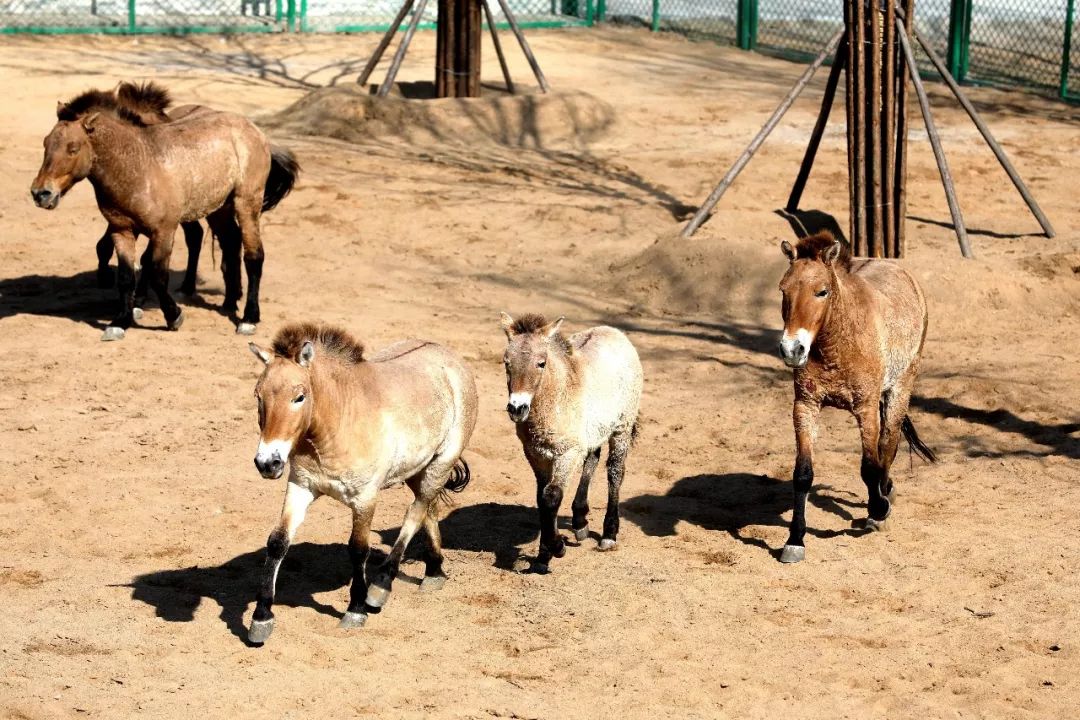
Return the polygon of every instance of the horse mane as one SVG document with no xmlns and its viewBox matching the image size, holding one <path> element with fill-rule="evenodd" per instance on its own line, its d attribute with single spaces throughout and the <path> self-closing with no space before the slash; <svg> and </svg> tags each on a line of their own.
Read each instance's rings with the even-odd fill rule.
<svg viewBox="0 0 1080 720">
<path fill-rule="evenodd" d="M 529 334 L 538 332 L 549 324 L 549 322 L 544 315 L 536 313 L 527 313 L 516 319 L 510 329 L 512 334 Z M 561 332 L 557 332 L 550 339 L 556 346 L 569 355 L 572 351 L 572 346 L 568 339 L 563 336 Z"/>
<path fill-rule="evenodd" d="M 364 346 L 346 331 L 340 328 L 319 323 L 300 322 L 287 325 L 279 330 L 272 343 L 272 350 L 276 356 L 296 361 L 305 342 L 311 341 L 326 353 L 347 364 L 354 365 L 364 361 Z"/>
<path fill-rule="evenodd" d="M 93 89 L 85 91 L 57 109 L 57 118 L 61 121 L 75 121 L 93 112 L 107 112 L 130 124 L 140 127 L 148 126 L 147 116 L 158 119 L 166 119 L 165 110 L 172 102 L 167 89 L 148 81 L 140 85 L 124 82 L 113 92 L 104 91 Z"/>
<path fill-rule="evenodd" d="M 795 245 L 796 259 L 824 260 L 823 253 L 839 240 L 828 230 L 822 230 L 814 234 L 799 239 Z M 850 270 L 852 259 L 851 249 L 846 240 L 840 239 L 840 254 L 833 266 Z"/>
</svg>

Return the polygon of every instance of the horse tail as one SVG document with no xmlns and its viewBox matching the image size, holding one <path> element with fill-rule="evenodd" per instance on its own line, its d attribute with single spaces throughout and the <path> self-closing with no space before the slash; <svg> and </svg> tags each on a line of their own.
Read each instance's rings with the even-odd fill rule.
<svg viewBox="0 0 1080 720">
<path fill-rule="evenodd" d="M 935 463 L 937 460 L 937 456 L 919 437 L 910 417 L 905 416 L 901 426 L 902 431 L 904 436 L 908 442 L 911 449 L 921 458 L 930 463 Z"/>
<path fill-rule="evenodd" d="M 271 153 L 271 165 L 264 191 L 262 210 L 264 212 L 271 210 L 293 189 L 300 171 L 300 166 L 293 153 L 285 148 L 272 145 L 270 149 Z"/>
<path fill-rule="evenodd" d="M 469 483 L 471 479 L 471 472 L 468 463 L 460 456 L 455 463 L 448 479 L 444 486 L 445 489 L 455 493 L 459 493 L 463 491 Z"/>
</svg>

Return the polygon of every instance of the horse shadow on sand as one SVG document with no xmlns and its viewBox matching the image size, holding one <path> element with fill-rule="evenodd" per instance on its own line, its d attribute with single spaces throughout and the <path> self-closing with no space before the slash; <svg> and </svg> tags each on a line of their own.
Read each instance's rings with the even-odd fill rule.
<svg viewBox="0 0 1080 720">
<path fill-rule="evenodd" d="M 788 528 L 790 523 L 782 516 L 792 509 L 791 482 L 778 480 L 768 476 L 745 473 L 730 473 L 721 475 L 705 474 L 685 477 L 679 480 L 664 494 L 645 494 L 626 500 L 621 506 L 624 518 L 637 525 L 648 536 L 674 536 L 678 521 L 688 522 L 707 530 L 725 532 L 743 544 L 759 548 L 778 558 L 782 548 L 773 548 L 748 528 L 752 526 L 774 526 Z M 861 516 L 865 514 L 865 502 L 854 494 L 825 485 L 816 485 L 807 502 L 819 510 L 836 515 L 849 522 L 852 528 L 843 530 L 823 530 L 809 526 L 806 533 L 819 538 L 862 535 L 868 532 L 863 529 Z"/>
<path fill-rule="evenodd" d="M 61 318 L 83 323 L 100 330 L 105 329 L 120 307 L 116 289 L 99 287 L 94 269 L 68 276 L 35 274 L 12 278 L 0 279 L 0 320 L 18 315 L 31 315 Z M 169 288 L 172 295 L 182 308 L 193 307 L 222 313 L 220 291 L 201 287 L 194 296 L 183 296 L 178 290 L 184 275 L 183 270 L 170 270 Z M 141 329 L 166 330 L 164 322 L 159 315 L 156 320 L 148 319 Z M 157 297 L 152 291 L 145 302 L 145 308 L 158 308 Z"/>
<path fill-rule="evenodd" d="M 157 616 L 169 622 L 191 622 L 204 600 L 215 602 L 220 609 L 219 616 L 231 633 L 247 644 L 245 618 L 260 580 L 265 554 L 264 548 L 260 547 L 215 566 L 179 568 L 151 572 L 136 576 L 126 586 L 132 588 L 132 599 L 154 606 Z M 496 567 L 509 571 L 520 552 L 519 547 L 533 543 L 540 534 L 535 509 L 522 506 L 496 503 L 484 503 L 454 509 L 440 523 L 444 548 L 492 556 Z M 351 583 L 352 571 L 346 542 L 323 544 L 299 542 L 290 547 L 280 570 L 274 606 L 309 608 L 334 618 L 342 617 L 347 601 L 343 595 L 338 607 L 321 602 L 316 596 L 345 588 Z M 410 562 L 421 558 L 427 538 L 420 532 L 410 546 L 395 585 L 395 592 L 420 583 L 423 564 Z M 397 538 L 398 527 L 377 531 L 382 544 L 387 546 Z M 385 551 L 373 546 L 367 572 L 385 559 Z M 448 558 L 447 569 L 453 582 L 455 558 Z"/>
</svg>

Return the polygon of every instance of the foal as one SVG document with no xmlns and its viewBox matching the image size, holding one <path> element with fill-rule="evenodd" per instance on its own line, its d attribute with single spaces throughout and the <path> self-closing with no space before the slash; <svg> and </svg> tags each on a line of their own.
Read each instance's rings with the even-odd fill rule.
<svg viewBox="0 0 1080 720">
<path fill-rule="evenodd" d="M 636 433 L 643 379 L 642 367 L 635 348 L 620 330 L 602 325 L 565 338 L 559 331 L 563 318 L 549 323 L 542 315 L 530 314 L 515 319 L 503 312 L 502 326 L 509 342 L 504 356 L 509 396 L 507 410 L 536 478 L 540 536 L 538 556 L 531 569 L 546 574 L 551 558 L 565 555 L 565 543 L 557 528 L 557 514 L 570 478 L 580 474 L 580 481 L 572 505 L 572 527 L 578 542 L 588 537 L 588 493 L 590 481 L 599 461 L 601 445 L 608 444 L 608 500 L 599 551 L 615 550 L 619 525 L 619 494 L 628 453 Z"/>
<path fill-rule="evenodd" d="M 794 508 L 789 537 L 780 558 L 783 563 L 798 562 L 804 558 L 805 504 L 813 482 L 812 451 L 818 416 L 822 405 L 848 410 L 858 421 L 862 444 L 861 475 L 869 494 L 867 529 L 885 530 L 895 496 L 889 473 L 902 432 L 915 452 L 931 463 L 937 458 L 919 438 L 907 413 L 928 326 L 925 298 L 916 281 L 894 261 L 866 259 L 852 261 L 849 247 L 826 231 L 800 239 L 794 246 L 785 240 L 780 247 L 791 264 L 782 281 L 784 330 L 779 349 L 785 364 L 794 369 L 795 400 L 792 412 L 798 451 L 793 476 Z"/>
<path fill-rule="evenodd" d="M 135 267 L 135 243 L 137 235 L 147 235 L 152 266 L 146 270 L 149 284 L 158 296 L 169 330 L 178 330 L 184 318 L 167 287 L 168 265 L 176 226 L 206 217 L 223 250 L 222 267 L 226 285 L 224 311 L 234 316 L 242 293 L 240 264 L 241 247 L 249 284 L 246 305 L 236 332 L 252 334 L 260 318 L 259 293 L 264 255 L 259 226 L 261 213 L 274 207 L 292 188 L 300 168 L 289 151 L 270 146 L 262 132 L 243 116 L 205 109 L 168 122 L 147 123 L 143 113 L 129 107 L 114 93 L 90 90 L 57 107 L 58 122 L 46 138 L 43 164 L 30 189 L 37 206 L 53 210 L 67 191 L 83 178 L 90 180 L 119 260 L 118 286 L 122 308 L 103 335 L 102 340 L 120 340 L 134 321 Z"/>
<path fill-rule="evenodd" d="M 396 343 L 367 358 L 361 345 L 339 328 L 298 322 L 284 327 L 275 338 L 270 352 L 252 343 L 250 349 L 266 366 L 255 388 L 261 434 L 255 464 L 264 478 L 280 478 L 288 461 L 290 470 L 280 522 L 268 538 L 265 567 L 248 636 L 251 643 L 263 644 L 274 629 L 272 607 L 278 570 L 310 503 L 325 494 L 353 509 L 353 527 L 349 546 L 353 572 L 349 606 L 339 625 L 349 629 L 363 625 L 369 612 L 377 612 L 386 602 L 407 545 L 422 525 L 430 539 L 422 590 L 438 590 L 446 582 L 435 503 L 449 491 L 461 492 L 470 480 L 469 468 L 461 456 L 477 421 L 477 393 L 473 376 L 459 357 L 435 343 L 410 340 Z M 404 483 L 415 493 L 389 557 L 369 581 L 365 574 L 370 528 L 378 491 Z"/>
</svg>

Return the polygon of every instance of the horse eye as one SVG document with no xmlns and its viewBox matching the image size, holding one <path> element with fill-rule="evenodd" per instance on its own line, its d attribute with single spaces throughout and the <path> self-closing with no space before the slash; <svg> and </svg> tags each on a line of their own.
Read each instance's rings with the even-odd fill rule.
<svg viewBox="0 0 1080 720">
<path fill-rule="evenodd" d="M 829 292 L 830 291 L 826 288 L 815 293 L 815 297 L 822 298 L 828 296 Z"/>
<path fill-rule="evenodd" d="M 538 362 L 538 367 L 540 368 L 544 368 L 546 365 L 546 361 L 543 360 Z"/>
<path fill-rule="evenodd" d="M 298 404 L 304 402 L 306 396 L 302 393 L 295 398 L 293 402 L 294 404 Z"/>
<path fill-rule="evenodd" d="M 73 155 L 77 154 L 79 149 L 78 145 L 74 143 L 68 144 L 67 150 L 68 154 Z"/>
</svg>

